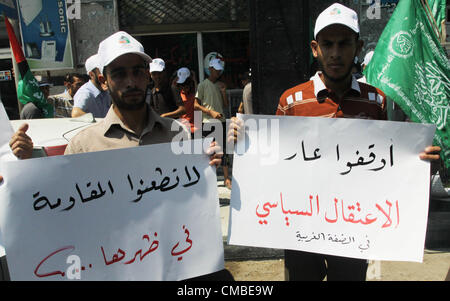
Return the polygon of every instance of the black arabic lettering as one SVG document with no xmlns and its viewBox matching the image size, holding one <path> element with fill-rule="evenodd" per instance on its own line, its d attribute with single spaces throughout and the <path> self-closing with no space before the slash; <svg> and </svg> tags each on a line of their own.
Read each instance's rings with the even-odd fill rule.
<svg viewBox="0 0 450 301">
<path fill-rule="evenodd" d="M 342 175 L 344 175 L 349 174 L 353 167 L 360 166 L 364 166 L 372 164 L 375 161 L 376 157 L 375 153 L 371 152 L 370 152 L 369 156 L 370 160 L 366 161 L 364 157 L 362 156 L 359 157 L 356 163 L 349 162 L 348 161 L 346 165 L 349 169 L 340 173 Z M 370 171 L 378 171 L 382 169 L 386 166 L 386 161 L 384 158 L 380 160 L 381 164 L 380 166 L 368 169 Z M 393 165 L 393 145 L 391 145 L 390 148 L 390 161 L 392 167 Z M 337 153 L 337 158 L 339 162 L 339 149 L 338 144 L 336 149 Z M 371 144 L 368 148 L 370 151 L 370 149 L 374 148 L 375 144 Z M 360 151 L 356 151 L 356 155 L 358 156 Z"/>
<path fill-rule="evenodd" d="M 173 189 L 177 187 L 180 182 L 180 178 L 176 174 L 175 181 L 172 185 L 171 183 L 172 181 L 170 176 L 164 176 L 158 185 L 156 180 L 152 180 L 150 186 L 144 187 L 144 180 L 141 178 L 139 182 L 142 188 L 137 189 L 136 193 L 139 197 L 131 201 L 136 203 L 140 201 L 145 193 L 158 190 L 162 192 L 168 191 Z M 187 166 L 185 166 L 185 172 L 189 182 L 181 186 L 188 187 L 194 185 L 198 183 L 200 179 L 200 174 L 194 165 L 192 168 L 196 176 L 196 180 L 192 180 L 192 177 L 189 171 Z M 133 182 L 130 175 L 128 173 L 127 177 L 131 190 L 134 190 Z M 163 174 L 161 168 L 158 167 L 154 170 L 162 176 Z M 172 170 L 173 175 L 177 172 L 176 168 Z"/>
<path fill-rule="evenodd" d="M 307 157 L 305 152 L 304 141 L 302 141 L 302 148 L 303 158 L 305 161 L 309 161 L 318 159 L 322 156 L 317 154 L 320 150 L 321 149 L 317 148 L 314 151 L 314 157 Z"/>
<path fill-rule="evenodd" d="M 195 166 L 193 166 L 193 170 L 196 175 L 197 179 L 194 181 L 183 185 L 183 187 L 188 187 L 194 185 L 198 183 L 200 179 L 200 175 L 198 171 Z M 187 169 L 187 167 L 185 167 L 185 170 L 188 177 L 189 181 L 191 181 L 191 178 L 189 173 Z"/>
<path fill-rule="evenodd" d="M 41 196 L 33 202 L 33 206 L 36 211 L 40 210 L 46 207 L 47 206 L 51 208 L 49 209 L 54 209 L 61 205 L 61 200 L 62 199 L 58 198 L 56 203 L 54 204 L 51 203 L 46 196 Z M 40 192 L 36 192 L 38 193 L 33 194 L 33 198 L 35 198 L 39 196 L 40 194 Z"/>
</svg>

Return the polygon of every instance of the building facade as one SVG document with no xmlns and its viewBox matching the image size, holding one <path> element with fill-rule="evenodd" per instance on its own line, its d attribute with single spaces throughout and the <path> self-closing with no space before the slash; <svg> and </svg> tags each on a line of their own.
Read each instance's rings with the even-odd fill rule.
<svg viewBox="0 0 450 301">
<path fill-rule="evenodd" d="M 314 22 L 320 11 L 335 2 L 340 2 L 356 10 L 360 15 L 361 37 L 365 43 L 360 62 L 366 52 L 374 49 L 381 33 L 395 8 L 397 0 L 383 0 L 378 12 L 371 11 L 367 0 L 275 1 L 269 0 L 72 0 L 79 3 L 79 16 L 70 21 L 73 60 L 75 69 L 65 70 L 40 71 L 36 73 L 49 76 L 55 84 L 52 93 L 60 92 L 63 76 L 69 72 L 84 72 L 84 61 L 96 52 L 100 41 L 118 30 L 124 30 L 137 38 L 150 56 L 164 58 L 170 73 L 181 67 L 188 67 L 196 73 L 197 80 L 201 82 L 207 75 L 205 71 L 205 57 L 219 55 L 224 59 L 225 67 L 222 79 L 230 90 L 238 90 L 242 88 L 239 79 L 240 74 L 252 68 L 252 75 L 260 80 L 260 87 L 266 86 L 272 90 L 259 101 L 265 104 L 255 112 L 270 113 L 281 92 L 286 87 L 280 83 L 289 84 L 307 79 L 312 59 L 309 48 Z M 0 71 L 12 70 L 11 54 L 3 19 L 0 26 Z M 12 104 L 14 100 L 13 81 L 4 77 L 0 84 L 3 102 L 8 104 L 12 119 L 17 116 L 12 112 L 18 108 Z M 268 81 L 272 81 L 275 86 L 271 87 Z M 276 74 L 277 80 L 270 79 Z"/>
</svg>

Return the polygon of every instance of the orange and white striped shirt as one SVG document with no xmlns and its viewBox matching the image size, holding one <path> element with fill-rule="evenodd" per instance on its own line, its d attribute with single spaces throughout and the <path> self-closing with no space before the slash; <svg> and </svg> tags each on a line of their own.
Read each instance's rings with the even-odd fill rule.
<svg viewBox="0 0 450 301">
<path fill-rule="evenodd" d="M 286 90 L 281 96 L 277 110 L 276 115 L 305 116 L 310 116 L 334 118 L 353 118 L 383 120 L 387 120 L 386 101 L 385 94 L 380 90 L 365 83 L 358 82 L 355 77 L 352 77 L 352 82 L 351 87 L 344 95 L 341 99 L 332 91 L 326 88 L 320 77 L 318 72 L 309 81 Z"/>
</svg>

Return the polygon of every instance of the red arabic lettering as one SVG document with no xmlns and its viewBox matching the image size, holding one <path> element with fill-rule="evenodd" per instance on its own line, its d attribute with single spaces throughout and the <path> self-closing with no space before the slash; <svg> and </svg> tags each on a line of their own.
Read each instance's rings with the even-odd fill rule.
<svg viewBox="0 0 450 301">
<path fill-rule="evenodd" d="M 263 210 L 267 213 L 260 213 L 258 212 L 259 204 L 257 205 L 256 210 L 256 215 L 262 219 L 258 222 L 262 225 L 265 224 L 266 226 L 268 222 L 267 221 L 265 218 L 270 214 L 270 209 L 275 208 L 278 206 L 278 203 L 272 204 L 269 203 L 271 202 L 266 202 L 263 206 Z"/>
<path fill-rule="evenodd" d="M 330 217 L 326 209 L 324 213 L 324 218 L 327 223 L 337 223 L 340 219 L 344 222 L 355 224 L 369 225 L 375 223 L 379 218 L 384 216 L 386 220 L 382 226 L 382 228 L 386 228 L 392 226 L 393 222 L 391 214 L 393 204 L 386 200 L 387 208 L 386 210 L 381 204 L 375 204 L 375 208 L 383 214 L 381 216 L 375 212 L 364 212 L 364 211 L 360 202 L 351 203 L 346 205 L 344 201 L 334 197 L 334 216 Z M 296 210 L 288 209 L 283 198 L 283 193 L 280 193 L 280 202 L 271 203 L 270 201 L 263 204 L 257 204 L 255 211 L 256 215 L 259 219 L 259 224 L 264 225 L 268 224 L 267 218 L 275 207 L 276 209 L 280 203 L 281 211 L 287 227 L 290 226 L 289 216 L 319 216 L 320 212 L 320 208 L 319 195 L 309 195 L 309 208 L 306 210 Z M 397 200 L 395 206 L 397 222 L 395 228 L 398 227 L 400 219 L 399 207 L 399 203 Z M 313 203 L 314 197 L 316 200 L 316 213 L 314 213 Z M 339 201 L 341 203 L 339 210 L 338 207 Z"/>
<path fill-rule="evenodd" d="M 61 277 L 65 277 L 65 273 L 61 271 L 55 271 L 47 273 L 40 273 L 38 272 L 42 264 L 48 260 L 48 259 L 57 254 L 61 252 L 66 250 L 70 250 L 72 251 L 76 248 L 73 246 L 68 246 L 61 248 L 53 252 L 43 259 L 38 265 L 34 271 L 34 274 L 38 277 L 42 278 L 44 277 L 48 277 L 56 275 L 61 275 Z"/>
<path fill-rule="evenodd" d="M 138 250 L 135 254 L 134 258 L 126 262 L 123 263 L 125 264 L 129 264 L 134 262 L 138 254 L 141 256 L 139 258 L 141 262 L 148 254 L 153 252 L 157 249 L 159 245 L 159 241 L 155 240 L 151 243 L 151 244 L 148 250 L 142 256 L 142 249 Z M 149 243 L 150 241 L 150 239 L 148 235 L 144 235 L 142 239 L 146 239 Z M 155 231 L 154 236 L 157 237 L 157 233 Z M 153 245 L 155 244 L 156 246 L 154 247 Z"/>
<path fill-rule="evenodd" d="M 344 220 L 344 221 L 354 223 L 360 223 L 365 225 L 370 224 L 376 221 L 377 219 L 378 218 L 372 219 L 370 219 L 369 216 L 371 214 L 366 215 L 365 221 L 361 219 L 357 220 L 355 220 L 355 215 L 352 213 L 351 212 L 347 218 L 346 219 L 344 212 L 344 202 L 342 199 L 341 203 L 342 207 L 342 216 Z M 356 209 L 359 213 L 361 210 L 360 205 L 358 201 L 356 204 L 357 205 Z M 349 211 L 351 210 L 355 210 L 355 206 L 353 205 L 347 207 Z"/>
<path fill-rule="evenodd" d="M 153 240 L 153 241 L 150 245 L 149 249 L 143 254 L 142 253 L 142 249 L 136 251 L 134 257 L 127 261 L 123 263 L 125 264 L 129 264 L 133 263 L 136 259 L 139 254 L 139 256 L 140 261 L 141 261 L 149 254 L 157 250 L 157 249 L 159 245 L 159 241 L 157 240 Z M 105 252 L 102 245 L 101 245 L 101 249 L 104 261 L 106 266 L 122 261 L 126 256 L 126 252 L 119 248 L 117 252 L 113 254 L 112 258 L 111 260 L 107 260 Z M 149 235 L 143 235 L 142 239 L 146 239 L 150 243 L 150 239 Z M 155 231 L 154 236 L 157 237 L 157 233 Z"/>
<path fill-rule="evenodd" d="M 175 249 L 177 249 L 180 243 L 181 242 L 177 242 L 174 246 L 171 251 L 171 255 L 176 257 L 179 256 L 177 259 L 179 261 L 183 260 L 181 255 L 188 251 L 192 246 L 193 241 L 189 238 L 190 236 L 189 230 L 183 225 L 183 229 L 186 235 L 187 235 L 186 240 L 186 241 L 189 245 L 188 247 L 180 251 L 176 252 L 175 253 Z"/>
<path fill-rule="evenodd" d="M 309 202 L 310 204 L 309 211 L 301 211 L 297 210 L 295 211 L 289 210 L 285 210 L 284 205 L 282 194 L 281 192 L 280 195 L 281 205 L 282 211 L 285 215 L 289 214 L 293 215 L 312 216 L 313 214 L 313 207 L 312 203 L 313 197 L 311 194 L 309 197 Z M 319 202 L 318 195 L 316 196 L 317 210 L 317 215 L 319 212 Z M 286 215 L 286 218 L 285 216 L 286 226 L 290 226 L 289 219 Z"/>
<path fill-rule="evenodd" d="M 337 221 L 338 217 L 338 213 L 337 206 L 338 200 L 336 197 L 334 200 L 335 206 L 334 204 L 335 208 L 335 218 L 334 220 L 330 219 L 327 218 L 327 215 L 325 211 L 325 220 L 330 223 L 335 223 Z"/>
<path fill-rule="evenodd" d="M 386 211 L 378 204 L 376 204 L 376 208 L 381 212 L 382 212 L 387 219 L 387 220 L 382 226 L 382 228 L 388 227 L 392 225 L 392 220 L 390 216 L 391 215 L 391 211 L 392 203 L 387 200 L 386 199 L 386 204 L 387 204 L 389 208 L 389 212 L 387 214 Z M 396 201 L 397 221 L 396 228 L 398 227 L 399 223 L 399 208 L 398 201 Z"/>
</svg>

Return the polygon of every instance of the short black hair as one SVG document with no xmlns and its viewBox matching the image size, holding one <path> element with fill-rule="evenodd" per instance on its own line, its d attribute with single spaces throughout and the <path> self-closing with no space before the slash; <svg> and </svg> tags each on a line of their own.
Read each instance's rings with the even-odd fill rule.
<svg viewBox="0 0 450 301">
<path fill-rule="evenodd" d="M 83 80 L 85 82 L 87 82 L 89 79 L 87 75 L 79 73 L 69 73 L 65 75 L 64 81 L 68 82 L 72 84 L 74 81 L 74 77 L 76 77 Z"/>
</svg>

